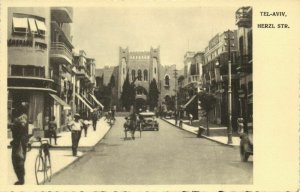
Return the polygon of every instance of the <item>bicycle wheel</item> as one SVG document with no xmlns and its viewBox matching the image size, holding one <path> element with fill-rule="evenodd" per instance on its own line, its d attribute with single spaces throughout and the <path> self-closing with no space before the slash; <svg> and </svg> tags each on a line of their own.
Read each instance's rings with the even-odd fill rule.
<svg viewBox="0 0 300 192">
<path fill-rule="evenodd" d="M 46 178 L 45 179 L 50 182 L 51 181 L 52 173 L 51 161 L 50 154 L 46 155 L 45 156 L 45 170 L 44 168 Z"/>
<path fill-rule="evenodd" d="M 39 155 L 36 157 L 35 166 L 35 172 L 36 182 L 38 185 L 43 184 L 44 184 L 45 180 L 44 164 L 43 157 Z"/>
</svg>

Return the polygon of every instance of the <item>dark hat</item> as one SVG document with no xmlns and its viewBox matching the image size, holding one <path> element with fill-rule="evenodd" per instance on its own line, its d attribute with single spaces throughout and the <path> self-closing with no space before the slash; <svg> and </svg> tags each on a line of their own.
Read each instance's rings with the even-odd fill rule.
<svg viewBox="0 0 300 192">
<path fill-rule="evenodd" d="M 77 112 L 76 114 L 75 112 L 74 117 L 80 117 L 80 116 Z"/>
</svg>

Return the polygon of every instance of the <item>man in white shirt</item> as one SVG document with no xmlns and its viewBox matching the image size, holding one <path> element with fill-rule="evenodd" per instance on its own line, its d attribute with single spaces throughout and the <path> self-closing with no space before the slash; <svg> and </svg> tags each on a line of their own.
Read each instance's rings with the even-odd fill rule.
<svg viewBox="0 0 300 192">
<path fill-rule="evenodd" d="M 79 142 L 81 136 L 81 132 L 83 125 L 81 121 L 79 121 L 80 117 L 80 116 L 77 112 L 74 116 L 74 120 L 70 122 L 69 122 L 68 126 L 71 132 L 72 144 L 72 148 L 73 156 L 77 156 L 77 150 Z"/>
</svg>

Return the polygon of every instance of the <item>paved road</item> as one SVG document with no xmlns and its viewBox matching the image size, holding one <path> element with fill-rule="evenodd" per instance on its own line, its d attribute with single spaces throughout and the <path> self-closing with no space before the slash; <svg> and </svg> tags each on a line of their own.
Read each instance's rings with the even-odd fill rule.
<svg viewBox="0 0 300 192">
<path fill-rule="evenodd" d="M 179 129 L 159 119 L 160 127 L 160 131 L 144 131 L 141 139 L 136 133 L 136 140 L 123 140 L 124 135 L 122 126 L 124 122 L 124 118 L 117 118 L 117 121 L 101 142 L 97 144 L 94 151 L 88 152 L 86 155 L 53 178 L 50 184 L 108 184 L 106 185 L 121 184 L 127 185 L 135 184 L 139 185 L 152 184 L 252 184 L 253 180 L 253 162 L 244 163 L 240 161 L 238 149 L 224 146 L 205 139 L 196 138 L 195 135 Z"/>
</svg>

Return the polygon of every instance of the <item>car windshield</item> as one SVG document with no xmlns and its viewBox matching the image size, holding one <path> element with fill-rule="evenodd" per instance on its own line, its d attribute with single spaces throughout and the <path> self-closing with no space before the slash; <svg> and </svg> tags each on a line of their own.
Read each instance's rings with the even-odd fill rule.
<svg viewBox="0 0 300 192">
<path fill-rule="evenodd" d="M 153 120 L 153 116 L 144 116 L 142 117 L 146 120 Z"/>
</svg>

